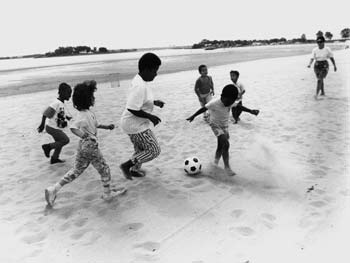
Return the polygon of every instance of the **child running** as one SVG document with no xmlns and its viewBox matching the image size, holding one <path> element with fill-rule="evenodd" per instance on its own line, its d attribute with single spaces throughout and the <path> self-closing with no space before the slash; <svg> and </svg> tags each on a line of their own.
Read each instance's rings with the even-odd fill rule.
<svg viewBox="0 0 350 263">
<path fill-rule="evenodd" d="M 214 133 L 217 138 L 217 147 L 214 162 L 217 166 L 222 155 L 225 169 L 225 173 L 230 176 L 236 175 L 231 169 L 229 162 L 229 139 L 228 124 L 231 107 L 237 98 L 238 94 L 237 88 L 231 84 L 225 86 L 222 91 L 221 97 L 214 99 L 209 102 L 190 117 L 185 120 L 192 122 L 196 116 L 209 110 L 210 114 L 210 125 Z"/>
<path fill-rule="evenodd" d="M 50 156 L 50 151 L 54 148 L 54 152 L 49 163 L 53 164 L 58 163 L 62 163 L 65 161 L 58 158 L 63 147 L 69 143 L 69 139 L 63 130 L 67 127 L 69 121 L 72 117 L 68 115 L 65 104 L 65 100 L 69 100 L 71 96 L 72 90 L 70 86 L 65 83 L 60 83 L 58 90 L 58 98 L 49 105 L 44 112 L 42 118 L 41 124 L 37 129 L 40 134 L 44 130 L 45 126 L 46 119 L 48 119 L 48 123 L 46 125 L 46 132 L 53 137 L 55 142 L 47 144 L 43 144 L 42 148 L 46 157 L 49 158 Z"/>
<path fill-rule="evenodd" d="M 152 53 L 146 53 L 139 59 L 138 66 L 139 72 L 132 81 L 131 90 L 130 88 L 125 110 L 124 110 L 121 119 L 121 126 L 124 132 L 128 134 L 134 147 L 134 153 L 130 159 L 120 165 L 120 167 L 126 179 L 132 180 L 132 177 L 141 177 L 145 176 L 145 172 L 140 169 L 142 164 L 150 161 L 156 158 L 160 153 L 160 146 L 154 134 L 151 129 L 151 122 L 155 127 L 161 120 L 156 116 L 151 114 L 155 105 L 161 108 L 164 106 L 164 102 L 160 100 L 154 100 L 151 83 L 157 75 L 157 72 L 161 64 L 160 58 L 156 55 Z"/>
<path fill-rule="evenodd" d="M 55 201 L 58 191 L 65 185 L 71 182 L 81 175 L 83 172 L 89 165 L 91 163 L 101 175 L 101 179 L 103 186 L 103 192 L 102 199 L 109 201 L 115 196 L 126 192 L 126 188 L 111 189 L 110 182 L 111 180 L 110 169 L 98 147 L 97 132 L 97 128 L 113 130 L 114 126 L 113 124 L 107 125 L 102 125 L 97 122 L 95 114 L 89 108 L 94 105 L 95 100 L 94 93 L 97 89 L 96 86 L 96 82 L 93 80 L 76 85 L 73 94 L 73 105 L 79 112 L 74 122 L 70 128 L 73 134 L 81 138 L 78 147 L 74 167 L 63 176 L 56 184 L 45 189 L 45 198 L 48 205 L 52 207 Z"/>
<path fill-rule="evenodd" d="M 242 111 L 247 112 L 251 114 L 256 116 L 259 114 L 259 110 L 253 109 L 255 110 L 252 110 L 242 105 L 242 99 L 244 92 L 245 94 L 245 89 L 242 83 L 238 82 L 239 75 L 240 75 L 238 71 L 236 71 L 232 70 L 231 72 L 230 70 L 230 77 L 234 85 L 237 87 L 238 91 L 238 97 L 237 99 L 233 105 L 232 110 L 232 114 L 234 121 L 235 124 L 239 122 L 238 121 L 241 119 L 239 117 L 242 112 Z"/>
<path fill-rule="evenodd" d="M 200 76 L 196 81 L 194 90 L 197 96 L 201 106 L 202 107 L 210 101 L 214 95 L 214 86 L 213 82 L 212 77 L 208 75 L 208 70 L 206 65 L 200 65 L 198 69 Z M 203 118 L 207 121 L 209 120 L 209 116 L 207 112 L 205 112 Z"/>
</svg>

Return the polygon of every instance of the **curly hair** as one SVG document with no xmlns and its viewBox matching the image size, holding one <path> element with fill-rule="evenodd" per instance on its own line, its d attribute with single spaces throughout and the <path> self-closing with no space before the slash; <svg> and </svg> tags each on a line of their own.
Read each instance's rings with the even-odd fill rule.
<svg viewBox="0 0 350 263">
<path fill-rule="evenodd" d="M 90 81 L 85 81 L 82 83 L 77 84 L 74 88 L 73 94 L 72 98 L 74 107 L 79 111 L 88 109 L 92 106 L 94 105 L 95 100 L 94 93 L 97 89 L 96 87 L 96 83 L 95 79 Z"/>
<path fill-rule="evenodd" d="M 147 69 L 151 69 L 158 68 L 161 64 L 161 60 L 156 54 L 152 53 L 146 53 L 140 58 L 138 62 L 138 66 L 139 72 L 140 72 Z"/>
<path fill-rule="evenodd" d="M 236 100 L 238 95 L 238 91 L 237 87 L 231 84 L 227 85 L 223 88 L 221 96 L 224 97 L 229 98 L 235 100 Z"/>
<path fill-rule="evenodd" d="M 199 73 L 201 73 L 202 69 L 207 67 L 206 66 L 206 65 L 203 64 L 199 66 L 198 69 Z"/>
</svg>

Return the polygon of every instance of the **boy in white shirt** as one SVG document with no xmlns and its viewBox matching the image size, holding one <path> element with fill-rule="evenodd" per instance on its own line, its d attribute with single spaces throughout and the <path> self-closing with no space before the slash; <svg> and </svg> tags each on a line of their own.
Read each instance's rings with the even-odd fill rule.
<svg viewBox="0 0 350 263">
<path fill-rule="evenodd" d="M 138 66 L 139 72 L 132 81 L 132 85 L 128 97 L 125 110 L 124 111 L 121 118 L 121 128 L 129 137 L 134 147 L 134 153 L 130 159 L 120 165 L 120 168 L 127 179 L 131 180 L 135 177 L 141 177 L 145 176 L 145 172 L 140 169 L 142 164 L 150 161 L 157 157 L 160 153 L 160 146 L 151 128 L 152 123 L 155 127 L 161 120 L 158 117 L 152 114 L 154 105 L 161 108 L 164 106 L 164 102 L 160 100 L 154 100 L 151 83 L 157 75 L 157 72 L 161 64 L 160 58 L 156 55 L 152 53 L 146 53 L 139 59 Z"/>
<path fill-rule="evenodd" d="M 239 75 L 240 75 L 238 71 L 233 70 L 231 71 L 230 72 L 230 77 L 234 85 L 237 87 L 238 91 L 238 95 L 237 99 L 233 105 L 232 110 L 232 115 L 234 119 L 234 123 L 236 124 L 240 119 L 239 117 L 242 112 L 242 111 L 247 112 L 251 114 L 256 116 L 258 115 L 260 111 L 255 109 L 253 110 L 250 109 L 244 106 L 243 107 L 242 100 L 243 94 L 245 93 L 245 89 L 242 83 L 238 82 Z"/>
<path fill-rule="evenodd" d="M 102 198 L 107 201 L 111 201 L 114 196 L 126 193 L 126 188 L 122 187 L 113 190 L 110 185 L 111 178 L 110 169 L 98 147 L 97 134 L 97 128 L 113 130 L 114 124 L 106 125 L 99 124 L 96 119 L 94 112 L 90 110 L 90 107 L 94 105 L 95 100 L 94 93 L 96 90 L 96 82 L 93 80 L 78 84 L 74 87 L 73 100 L 74 107 L 79 111 L 77 116 L 70 128 L 73 134 L 81 138 L 75 160 L 74 167 L 65 174 L 56 184 L 45 189 L 45 198 L 49 206 L 52 207 L 55 201 L 58 191 L 65 185 L 71 182 L 80 176 L 89 165 L 91 163 L 100 174 L 103 187 L 103 191 Z"/>
<path fill-rule="evenodd" d="M 59 97 L 48 106 L 43 113 L 42 120 L 40 125 L 37 129 L 40 134 L 44 130 L 45 126 L 46 119 L 48 119 L 48 123 L 46 125 L 46 132 L 52 136 L 56 142 L 52 143 L 46 144 L 41 145 L 45 155 L 48 159 L 50 156 L 50 151 L 54 148 L 54 152 L 50 159 L 51 164 L 64 162 L 64 160 L 58 159 L 63 146 L 67 145 L 69 143 L 69 139 L 63 130 L 68 126 L 68 122 L 72 117 L 67 114 L 67 110 L 64 102 L 69 100 L 71 96 L 72 90 L 70 86 L 65 83 L 60 83 L 58 90 Z"/>
<path fill-rule="evenodd" d="M 333 54 L 329 47 L 325 47 L 325 39 L 323 36 L 319 36 L 316 41 L 318 45 L 318 47 L 314 48 L 312 51 L 312 56 L 308 65 L 309 69 L 315 59 L 314 69 L 317 79 L 317 84 L 315 98 L 316 100 L 318 96 L 321 91 L 321 96 L 325 96 L 324 87 L 324 80 L 322 79 L 325 79 L 328 73 L 329 67 L 328 61 L 326 60 L 330 59 L 334 67 L 334 71 L 338 70 L 337 69 L 334 58 Z"/>
<path fill-rule="evenodd" d="M 195 117 L 209 110 L 210 116 L 209 122 L 214 134 L 217 138 L 217 147 L 214 162 L 217 166 L 222 155 L 226 174 L 230 176 L 236 175 L 231 169 L 229 162 L 229 145 L 230 147 L 229 139 L 228 124 L 231 108 L 237 98 L 238 94 L 237 88 L 231 84 L 224 87 L 220 98 L 213 99 L 195 113 L 190 117 L 185 120 L 192 122 Z"/>
</svg>

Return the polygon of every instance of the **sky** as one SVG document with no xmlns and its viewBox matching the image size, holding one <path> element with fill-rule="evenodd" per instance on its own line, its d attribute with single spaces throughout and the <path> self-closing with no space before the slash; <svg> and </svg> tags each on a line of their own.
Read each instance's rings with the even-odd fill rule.
<svg viewBox="0 0 350 263">
<path fill-rule="evenodd" d="M 205 39 L 216 40 L 257 39 L 267 39 L 284 37 L 288 39 L 297 38 L 304 34 L 309 39 L 315 38 L 315 34 L 318 30 L 331 32 L 335 38 L 339 38 L 341 29 L 350 28 L 350 21 L 345 0 L 334 0 L 330 1 L 318 0 L 213 0 L 102 0 L 1 0 L 0 31 L 1 35 L 0 50 L 0 56 L 10 56 L 41 53 L 53 51 L 60 46 L 71 46 L 86 45 L 92 47 L 106 47 L 110 49 L 128 48 L 159 47 L 179 45 L 191 45 Z"/>
</svg>

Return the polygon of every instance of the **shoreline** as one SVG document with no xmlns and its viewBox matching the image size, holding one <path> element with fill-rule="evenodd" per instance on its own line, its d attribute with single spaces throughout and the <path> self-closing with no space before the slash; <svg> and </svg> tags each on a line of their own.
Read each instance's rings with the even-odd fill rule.
<svg viewBox="0 0 350 263">
<path fill-rule="evenodd" d="M 0 97 L 6 97 L 16 95 L 33 93 L 56 89 L 60 82 L 66 82 L 73 86 L 77 83 L 87 79 L 94 79 L 99 83 L 106 83 L 116 81 L 122 81 L 130 79 L 137 73 L 137 62 L 138 58 L 123 58 L 119 60 L 111 60 L 79 62 L 71 64 L 53 65 L 25 68 L 21 68 L 17 70 L 1 71 L 10 74 L 17 72 L 21 72 L 21 74 L 38 74 L 34 77 L 21 80 L 13 80 L 12 82 L 20 82 L 11 85 L 11 80 L 4 84 L 0 84 Z M 169 55 L 160 56 L 163 62 L 160 70 L 159 75 L 168 74 L 185 71 L 197 70 L 198 65 L 202 64 L 206 64 L 209 68 L 218 66 L 258 60 L 305 55 L 310 53 L 310 46 L 301 46 L 296 47 L 290 46 L 276 47 L 259 47 L 248 49 L 238 49 L 206 51 L 202 53 Z M 331 47 L 334 52 L 344 49 L 342 45 Z M 50 71 L 51 70 L 52 74 L 41 73 L 43 76 L 39 75 L 41 71 Z M 70 73 L 75 71 L 77 74 Z"/>
</svg>

